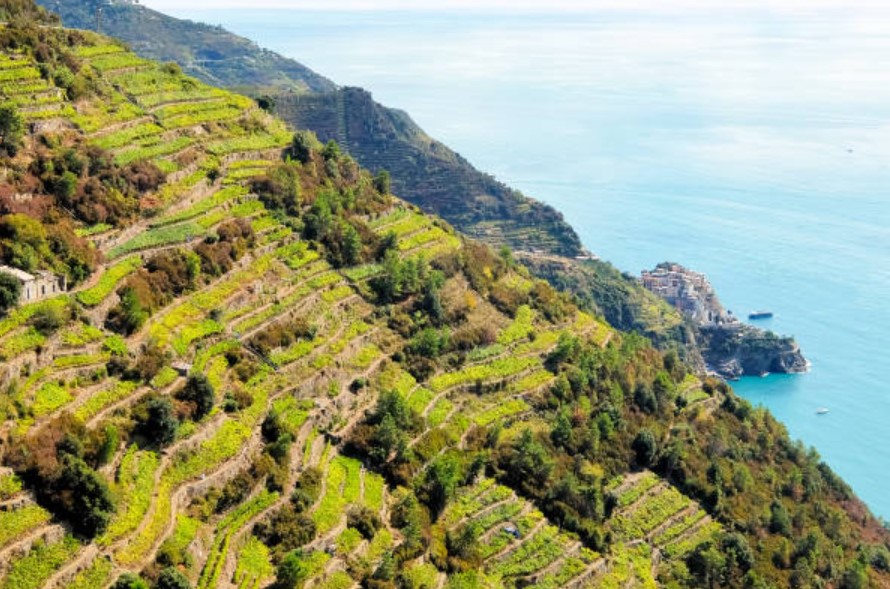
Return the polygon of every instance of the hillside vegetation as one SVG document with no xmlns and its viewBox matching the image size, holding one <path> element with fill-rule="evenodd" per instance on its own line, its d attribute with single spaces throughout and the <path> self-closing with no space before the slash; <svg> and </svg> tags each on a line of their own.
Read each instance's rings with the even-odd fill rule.
<svg viewBox="0 0 890 589">
<path fill-rule="evenodd" d="M 427 135 L 406 113 L 378 104 L 367 91 L 357 88 L 338 88 L 297 62 L 266 50 L 219 27 L 176 19 L 130 2 L 110 2 L 106 0 L 39 0 L 48 9 L 58 10 L 65 25 L 92 30 L 97 26 L 96 9 L 102 7 L 102 30 L 127 41 L 140 56 L 178 63 L 187 73 L 211 84 L 221 85 L 263 98 L 264 104 L 294 127 L 312 130 L 324 141 L 334 139 L 364 167 L 374 171 L 386 170 L 391 176 L 393 190 L 403 198 L 429 212 L 440 215 L 461 232 L 496 247 L 506 246 L 526 252 L 517 258 L 560 288 L 570 288 L 582 304 L 604 315 L 611 324 L 625 330 L 639 330 L 663 343 L 687 345 L 691 360 L 701 363 L 693 338 L 684 332 L 680 314 L 604 261 L 575 261 L 584 251 L 578 235 L 555 208 L 525 196 L 480 171 L 448 147 Z"/>
<path fill-rule="evenodd" d="M 495 251 L 389 194 L 387 178 L 364 170 L 334 142 L 323 144 L 307 131 L 292 132 L 250 100 L 184 76 L 177 66 L 146 61 L 107 37 L 12 18 L 0 31 L 0 116 L 5 181 L 0 199 L 0 261 L 13 267 L 67 274 L 73 291 L 9 310 L 0 320 L 2 455 L 6 468 L 0 472 L 0 589 L 127 587 L 406 587 L 861 587 L 890 585 L 887 533 L 816 454 L 793 442 L 771 415 L 740 400 L 723 384 L 691 375 L 674 353 L 662 354 L 645 338 L 615 330 L 517 263 L 509 250 Z"/>
</svg>

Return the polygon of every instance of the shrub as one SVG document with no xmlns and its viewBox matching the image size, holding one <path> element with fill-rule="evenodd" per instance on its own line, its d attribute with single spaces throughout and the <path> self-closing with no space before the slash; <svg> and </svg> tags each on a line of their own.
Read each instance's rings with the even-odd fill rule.
<svg viewBox="0 0 890 589">
<path fill-rule="evenodd" d="M 167 397 L 153 397 L 148 400 L 145 407 L 145 415 L 140 428 L 146 438 L 157 445 L 162 447 L 170 444 L 175 440 L 178 423 L 174 416 L 172 404 Z"/>
<path fill-rule="evenodd" d="M 195 419 L 200 419 L 209 413 L 214 406 L 215 398 L 215 390 L 205 374 L 190 374 L 182 390 L 177 394 L 177 398 L 193 405 Z"/>
<path fill-rule="evenodd" d="M 7 273 L 0 272 L 0 313 L 4 313 L 17 304 L 21 295 L 21 283 L 13 276 Z"/>
<path fill-rule="evenodd" d="M 0 149 L 9 155 L 15 155 L 21 144 L 22 137 L 24 133 L 24 122 L 15 105 L 8 103 L 0 106 Z"/>
<path fill-rule="evenodd" d="M 177 568 L 169 567 L 162 571 L 155 586 L 155 589 L 190 589 L 190 584 L 187 578 Z"/>
<path fill-rule="evenodd" d="M 369 540 L 373 538 L 377 531 L 382 525 L 380 518 L 373 510 L 365 506 L 353 506 L 347 513 L 347 523 L 348 527 L 356 529 L 364 538 Z"/>
<path fill-rule="evenodd" d="M 147 582 L 136 575 L 131 573 L 123 573 L 112 586 L 111 589 L 149 589 L 149 586 Z"/>
</svg>

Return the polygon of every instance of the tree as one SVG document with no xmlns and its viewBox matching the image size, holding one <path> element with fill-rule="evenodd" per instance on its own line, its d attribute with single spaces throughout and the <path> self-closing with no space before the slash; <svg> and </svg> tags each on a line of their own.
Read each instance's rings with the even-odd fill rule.
<svg viewBox="0 0 890 589">
<path fill-rule="evenodd" d="M 426 470 L 424 477 L 418 489 L 418 497 L 429 506 L 432 519 L 436 519 L 445 507 L 448 501 L 453 495 L 455 491 L 464 479 L 464 470 L 463 465 L 459 457 L 453 454 L 445 454 L 434 459 Z"/>
<path fill-rule="evenodd" d="M 788 513 L 783 504 L 777 501 L 774 501 L 771 506 L 770 532 L 791 536 L 791 521 Z"/>
<path fill-rule="evenodd" d="M 24 122 L 16 106 L 12 104 L 4 104 L 0 106 L 0 148 L 9 155 L 15 155 L 20 147 L 22 138 L 24 131 Z"/>
<path fill-rule="evenodd" d="M 687 559 L 687 565 L 690 571 L 699 581 L 702 586 L 706 586 L 711 588 L 716 587 L 723 586 L 722 582 L 726 567 L 726 557 L 709 541 L 698 546 L 690 555 Z"/>
<path fill-rule="evenodd" d="M 0 313 L 4 313 L 15 306 L 19 301 L 22 290 L 21 282 L 16 278 L 8 273 L 0 272 Z"/>
<path fill-rule="evenodd" d="M 174 415 L 172 405 L 168 397 L 153 397 L 148 402 L 146 408 L 146 418 L 142 425 L 143 434 L 157 445 L 162 447 L 171 444 L 175 439 L 178 423 Z"/>
<path fill-rule="evenodd" d="M 868 575 L 865 566 L 861 563 L 857 562 L 853 564 L 845 571 L 840 584 L 841 589 L 863 589 L 868 586 Z"/>
<path fill-rule="evenodd" d="M 314 134 L 308 131 L 298 131 L 294 134 L 291 146 L 291 151 L 294 159 L 304 164 L 308 163 L 311 159 L 312 150 L 318 142 Z"/>
<path fill-rule="evenodd" d="M 335 140 L 331 139 L 327 143 L 322 150 L 321 154 L 326 161 L 335 161 L 339 159 L 341 154 L 340 148 Z"/>
<path fill-rule="evenodd" d="M 343 223 L 343 230 L 342 246 L 343 250 L 343 262 L 347 265 L 354 265 L 360 262 L 363 246 L 359 233 L 350 223 Z"/>
<path fill-rule="evenodd" d="M 187 577 L 177 569 L 172 567 L 168 567 L 162 571 L 155 585 L 155 589 L 190 589 L 190 585 Z"/>
<path fill-rule="evenodd" d="M 634 395 L 634 402 L 642 411 L 648 414 L 652 414 L 656 411 L 658 406 L 656 397 L 651 388 L 647 384 L 640 383 L 636 388 Z"/>
<path fill-rule="evenodd" d="M 389 172 L 385 170 L 380 170 L 374 178 L 374 185 L 376 190 L 383 195 L 391 194 L 391 177 Z"/>
<path fill-rule="evenodd" d="M 573 428 L 567 410 L 562 410 L 557 416 L 556 422 L 551 432 L 551 439 L 556 446 L 566 448 L 570 447 L 573 435 Z"/>
<path fill-rule="evenodd" d="M 353 506 L 347 513 L 347 526 L 358 530 L 365 539 L 371 540 L 382 525 L 382 523 L 377 513 L 366 506 Z"/>
<path fill-rule="evenodd" d="M 651 431 L 647 429 L 643 429 L 637 435 L 632 444 L 632 449 L 635 453 L 637 462 L 642 466 L 648 467 L 652 465 L 657 455 L 657 443 L 655 437 Z"/>
<path fill-rule="evenodd" d="M 111 589 L 149 589 L 148 583 L 140 577 L 131 573 L 124 573 L 119 577 L 111 587 Z"/>
<path fill-rule="evenodd" d="M 88 538 L 92 538 L 104 532 L 110 519 L 114 513 L 114 506 L 111 495 L 105 480 L 92 469 L 79 457 L 65 453 L 61 458 L 61 470 L 59 476 L 49 484 L 50 500 L 62 510 L 70 521 L 76 533 Z"/>
<path fill-rule="evenodd" d="M 267 112 L 271 112 L 275 109 L 277 102 L 274 97 L 267 95 L 263 95 L 256 99 L 258 106 L 263 110 Z"/>
<path fill-rule="evenodd" d="M 276 581 L 275 585 L 276 589 L 294 589 L 301 586 L 308 579 L 312 572 L 311 568 L 305 560 L 302 551 L 298 549 L 288 553 L 281 562 L 277 570 Z"/>
<path fill-rule="evenodd" d="M 194 418 L 199 420 L 210 412 L 214 406 L 215 398 L 215 392 L 213 387 L 209 380 L 204 374 L 199 373 L 190 375 L 183 389 L 178 393 L 177 398 L 184 401 L 194 404 L 195 408 Z"/>
<path fill-rule="evenodd" d="M 534 438 L 534 435 L 530 429 L 525 429 L 520 436 L 519 440 L 512 445 L 501 460 L 501 466 L 504 471 L 506 479 L 513 485 L 520 487 L 531 496 L 541 496 L 546 489 L 550 475 L 555 465 L 544 446 Z"/>
<path fill-rule="evenodd" d="M 126 287 L 121 291 L 121 302 L 109 312 L 106 321 L 106 325 L 109 329 L 126 335 L 130 335 L 136 331 L 142 326 L 149 316 L 149 312 L 143 306 L 134 288 Z"/>
<path fill-rule="evenodd" d="M 448 332 L 439 330 L 432 328 L 426 328 L 413 337 L 409 346 L 411 352 L 426 358 L 434 359 L 440 355 L 448 345 Z"/>
</svg>

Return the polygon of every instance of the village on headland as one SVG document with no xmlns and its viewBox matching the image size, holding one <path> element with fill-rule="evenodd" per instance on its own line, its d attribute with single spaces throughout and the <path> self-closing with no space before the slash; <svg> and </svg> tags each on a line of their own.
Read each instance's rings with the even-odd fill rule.
<svg viewBox="0 0 890 589">
<path fill-rule="evenodd" d="M 713 287 L 704 274 L 693 271 L 677 263 L 662 262 L 652 270 L 641 271 L 640 282 L 645 288 L 678 309 L 691 324 L 701 347 L 706 366 L 709 372 L 731 380 L 744 376 L 764 376 L 770 373 L 797 373 L 807 371 L 808 364 L 794 338 L 778 336 L 772 332 L 743 323 L 732 311 L 724 309 Z"/>
</svg>

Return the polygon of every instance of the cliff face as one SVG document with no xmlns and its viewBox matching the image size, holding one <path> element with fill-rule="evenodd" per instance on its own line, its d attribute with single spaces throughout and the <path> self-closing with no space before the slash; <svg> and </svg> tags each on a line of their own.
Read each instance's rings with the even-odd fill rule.
<svg viewBox="0 0 890 589">
<path fill-rule="evenodd" d="M 391 173 L 393 191 L 410 202 L 441 216 L 470 236 L 497 246 L 505 245 L 522 250 L 540 250 L 555 255 L 574 257 L 584 253 L 579 237 L 558 211 L 547 205 L 527 197 L 475 168 L 466 160 L 443 144 L 429 137 L 405 112 L 385 107 L 374 101 L 370 93 L 362 89 L 346 87 L 333 92 L 309 94 L 286 94 L 276 96 L 276 113 L 294 126 L 313 130 L 323 142 L 334 139 L 364 166 L 374 171 L 385 169 Z"/>
<path fill-rule="evenodd" d="M 733 379 L 742 376 L 758 376 L 770 373 L 798 373 L 807 371 L 808 365 L 797 343 L 791 338 L 780 337 L 770 332 L 749 326 L 743 325 L 735 328 L 719 327 L 701 327 L 699 339 L 706 362 L 709 368 L 724 377 Z"/>
</svg>

